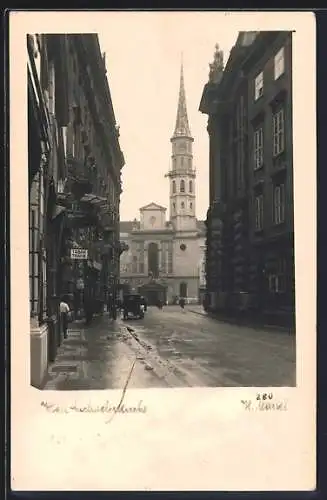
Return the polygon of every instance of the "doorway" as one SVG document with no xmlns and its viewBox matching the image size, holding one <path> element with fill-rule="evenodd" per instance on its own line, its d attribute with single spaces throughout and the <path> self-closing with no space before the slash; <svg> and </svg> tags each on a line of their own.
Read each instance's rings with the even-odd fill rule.
<svg viewBox="0 0 327 500">
<path fill-rule="evenodd" d="M 145 297 L 149 306 L 152 306 L 157 305 L 159 300 L 165 304 L 166 302 L 167 292 L 166 287 L 163 286 L 157 283 L 153 283 L 155 284 L 146 284 L 140 287 L 139 286 L 138 292 Z"/>
<path fill-rule="evenodd" d="M 183 282 L 180 283 L 179 292 L 179 296 L 182 297 L 186 298 L 187 296 L 187 283 Z"/>
</svg>

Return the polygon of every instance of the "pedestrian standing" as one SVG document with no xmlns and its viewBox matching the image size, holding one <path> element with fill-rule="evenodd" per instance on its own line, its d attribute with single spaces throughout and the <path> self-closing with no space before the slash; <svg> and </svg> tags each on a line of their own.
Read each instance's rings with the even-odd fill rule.
<svg viewBox="0 0 327 500">
<path fill-rule="evenodd" d="M 179 304 L 182 310 L 184 311 L 185 304 L 185 300 L 182 296 L 179 301 Z"/>
<path fill-rule="evenodd" d="M 147 302 L 144 296 L 141 296 L 141 303 L 144 307 L 144 310 L 146 313 L 147 309 Z"/>
<path fill-rule="evenodd" d="M 60 305 L 60 313 L 63 330 L 65 340 L 67 337 L 68 325 L 70 309 L 68 303 L 67 305 L 66 299 L 64 296 L 61 300 Z"/>
</svg>

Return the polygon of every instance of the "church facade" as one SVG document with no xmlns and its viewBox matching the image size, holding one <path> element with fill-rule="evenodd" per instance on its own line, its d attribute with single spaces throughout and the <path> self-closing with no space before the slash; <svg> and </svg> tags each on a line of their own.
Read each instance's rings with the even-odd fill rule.
<svg viewBox="0 0 327 500">
<path fill-rule="evenodd" d="M 129 248 L 121 255 L 120 266 L 120 280 L 122 285 L 139 292 L 146 296 L 150 305 L 160 299 L 167 303 L 173 303 L 177 297 L 184 297 L 194 302 L 199 301 L 205 287 L 202 271 L 205 247 L 205 223 L 196 219 L 196 174 L 193 164 L 193 139 L 188 122 L 183 69 L 181 65 L 179 97 L 175 129 L 171 139 L 172 151 L 170 171 L 165 175 L 169 180 L 169 214 L 167 218 L 167 208 L 152 202 L 140 208 L 140 215 L 139 220 L 120 222 L 120 238 Z"/>
</svg>

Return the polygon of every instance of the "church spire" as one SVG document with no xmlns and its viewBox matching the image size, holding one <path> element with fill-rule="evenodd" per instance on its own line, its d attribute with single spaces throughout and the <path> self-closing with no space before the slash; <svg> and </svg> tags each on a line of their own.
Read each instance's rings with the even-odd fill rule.
<svg viewBox="0 0 327 500">
<path fill-rule="evenodd" d="M 184 83 L 183 57 L 182 54 L 181 68 L 180 77 L 180 81 L 179 96 L 177 114 L 175 129 L 173 137 L 184 136 L 191 137 L 191 134 L 189 126 L 187 113 L 185 92 Z"/>
</svg>

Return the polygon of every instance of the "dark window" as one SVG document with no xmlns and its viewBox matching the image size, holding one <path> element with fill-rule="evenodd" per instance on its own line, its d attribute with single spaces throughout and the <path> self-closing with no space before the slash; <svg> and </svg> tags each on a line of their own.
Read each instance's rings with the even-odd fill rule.
<svg viewBox="0 0 327 500">
<path fill-rule="evenodd" d="M 193 188 L 193 183 L 191 179 L 189 182 L 189 192 L 191 192 L 192 194 Z"/>
<path fill-rule="evenodd" d="M 263 155 L 264 151 L 263 146 L 263 128 L 259 127 L 254 132 L 253 150 L 254 154 L 254 169 L 256 170 L 262 167 L 263 163 Z"/>
<path fill-rule="evenodd" d="M 172 187 L 172 192 L 175 193 L 176 193 L 176 182 L 177 181 L 173 180 Z"/>
<path fill-rule="evenodd" d="M 180 297 L 184 297 L 183 298 L 187 297 L 187 283 L 183 282 L 181 284 L 180 282 L 180 287 L 178 288 L 180 288 L 179 292 Z"/>
<path fill-rule="evenodd" d="M 256 77 L 254 83 L 254 99 L 255 101 L 259 99 L 263 94 L 264 86 L 264 79 L 263 72 L 260 72 Z"/>
<path fill-rule="evenodd" d="M 180 192 L 184 193 L 185 191 L 185 181 L 182 179 L 180 182 Z"/>
<path fill-rule="evenodd" d="M 284 184 L 280 184 L 275 186 L 274 185 L 273 200 L 273 222 L 277 225 L 283 223 L 285 218 L 285 189 Z"/>
<path fill-rule="evenodd" d="M 285 69 L 285 54 L 284 47 L 282 47 L 275 56 L 274 59 L 274 79 L 276 80 L 284 73 Z"/>
<path fill-rule="evenodd" d="M 137 256 L 133 256 L 132 263 L 132 273 L 137 273 Z"/>
<path fill-rule="evenodd" d="M 284 133 L 285 135 L 284 124 L 284 108 L 280 108 L 273 116 L 273 156 L 277 156 L 284 151 L 284 144 L 285 140 Z"/>
<path fill-rule="evenodd" d="M 152 272 L 152 274 L 154 278 L 158 277 L 159 269 L 158 247 L 156 243 L 150 243 L 148 247 L 148 269 L 151 274 Z"/>
<path fill-rule="evenodd" d="M 255 227 L 256 231 L 259 231 L 263 229 L 263 194 L 260 194 L 255 197 Z"/>
<path fill-rule="evenodd" d="M 270 292 L 277 293 L 282 293 L 286 291 L 286 263 L 285 259 L 280 258 L 276 263 L 274 272 L 270 273 L 268 277 L 268 283 Z"/>
</svg>

